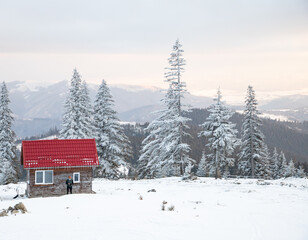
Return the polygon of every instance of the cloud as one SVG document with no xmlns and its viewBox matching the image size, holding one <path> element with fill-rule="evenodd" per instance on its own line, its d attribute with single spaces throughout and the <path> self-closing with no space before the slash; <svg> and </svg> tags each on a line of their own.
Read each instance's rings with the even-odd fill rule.
<svg viewBox="0 0 308 240">
<path fill-rule="evenodd" d="M 81 52 L 128 53 L 165 51 L 167 45 L 178 36 L 185 44 L 194 46 L 193 51 L 199 51 L 213 49 L 223 49 L 231 47 L 237 47 L 252 43 L 256 44 L 269 36 L 281 36 L 297 34 L 307 32 L 308 18 L 306 1 L 299 0 L 247 1 L 236 0 L 232 1 L 227 0 L 209 1 L 200 0 L 184 1 L 165 1 L 161 0 L 151 1 L 134 0 L 130 1 L 105 1 L 99 0 L 82 1 L 60 0 L 48 1 L 31 0 L 27 1 L 11 1 L 3 2 L 0 11 L 0 26 L 2 30 L 2 35 L 0 39 L 0 52 Z"/>
<path fill-rule="evenodd" d="M 106 78 L 112 84 L 118 83 L 157 86 L 161 87 L 165 86 L 163 75 L 169 53 L 175 40 L 178 36 L 183 44 L 187 61 L 186 72 L 184 76 L 189 90 L 193 91 L 211 89 L 215 89 L 219 86 L 230 91 L 245 91 L 248 84 L 253 84 L 258 91 L 269 91 L 308 88 L 308 74 L 306 66 L 308 59 L 308 3 L 304 0 L 260 0 L 256 1 L 228 0 L 207 1 L 203 0 L 148 0 L 114 1 L 92 0 L 87 1 L 71 0 L 62 0 L 44 1 L 34 0 L 22 1 L 13 0 L 1 2 L 0 15 L 0 79 L 8 81 L 19 80 L 37 82 L 42 81 L 49 82 L 69 79 L 72 68 L 77 67 L 90 83 Z"/>
</svg>

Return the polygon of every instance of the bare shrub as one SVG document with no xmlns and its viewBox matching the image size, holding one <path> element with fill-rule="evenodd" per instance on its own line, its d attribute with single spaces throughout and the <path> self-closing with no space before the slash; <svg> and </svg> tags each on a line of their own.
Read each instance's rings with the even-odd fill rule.
<svg viewBox="0 0 308 240">
<path fill-rule="evenodd" d="M 163 200 L 161 210 L 164 211 L 165 211 L 165 206 L 167 203 L 168 202 L 164 201 Z"/>
<path fill-rule="evenodd" d="M 163 211 L 165 211 L 165 205 L 163 203 L 161 209 Z"/>
<path fill-rule="evenodd" d="M 174 205 L 172 205 L 168 207 L 169 212 L 170 211 L 174 211 L 175 209 Z"/>
</svg>

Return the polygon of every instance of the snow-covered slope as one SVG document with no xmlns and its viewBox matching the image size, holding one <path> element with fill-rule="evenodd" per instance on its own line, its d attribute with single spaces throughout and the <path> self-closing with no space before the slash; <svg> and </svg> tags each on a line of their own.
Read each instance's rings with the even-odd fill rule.
<svg viewBox="0 0 308 240">
<path fill-rule="evenodd" d="M 60 197 L 8 200 L 16 194 L 15 189 L 18 186 L 24 189 L 26 184 L 0 186 L 0 209 L 8 207 L 22 201 L 28 209 L 30 213 L 0 217 L 0 233 L 1 239 L 9 240 L 22 239 L 77 239 L 95 239 L 164 240 L 199 239 L 270 240 L 276 239 L 283 240 L 308 240 L 308 179 L 291 179 L 267 181 L 247 180 L 217 180 L 210 178 L 201 178 L 196 181 L 185 182 L 176 177 L 163 179 L 134 181 L 122 180 L 117 181 L 95 180 L 93 187 L 97 194 L 67 195 Z M 161 210 L 163 201 L 167 202 L 165 211 Z M 167 211 L 171 204 L 175 207 L 175 211 Z M 157 192 L 147 192 L 153 188 Z"/>
</svg>

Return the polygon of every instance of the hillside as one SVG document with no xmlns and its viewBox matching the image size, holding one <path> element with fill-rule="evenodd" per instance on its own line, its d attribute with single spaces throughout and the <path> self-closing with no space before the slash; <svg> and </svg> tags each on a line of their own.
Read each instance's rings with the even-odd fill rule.
<svg viewBox="0 0 308 240">
<path fill-rule="evenodd" d="M 263 119 L 263 124 L 261 129 L 265 136 L 265 141 L 271 152 L 275 146 L 279 152 L 282 150 L 285 154 L 288 160 L 292 159 L 295 160 L 296 164 L 303 164 L 305 168 L 306 172 L 308 172 L 308 147 L 308 124 L 307 122 L 301 123 L 284 122 L 268 119 Z M 188 123 L 190 128 L 188 131 L 192 136 L 192 138 L 186 138 L 185 141 L 189 143 L 191 147 L 190 156 L 198 162 L 200 160 L 202 152 L 206 143 L 206 139 L 197 136 L 201 129 L 199 125 L 208 117 L 209 113 L 206 109 L 193 109 L 189 112 L 185 114 L 193 120 Z M 142 124 L 137 123 L 133 124 L 124 123 L 123 126 L 126 134 L 129 138 L 132 144 L 133 152 L 131 163 L 135 167 L 140 154 L 141 144 L 147 133 L 143 132 L 148 123 Z M 240 134 L 243 115 L 235 112 L 230 121 L 235 122 L 239 133 L 238 138 Z M 35 136 L 26 139 L 38 139 L 44 137 L 48 137 L 48 132 L 47 134 Z M 53 135 L 57 133 L 57 129 L 50 129 L 50 135 Z"/>
<path fill-rule="evenodd" d="M 288 160 L 293 159 L 297 164 L 302 164 L 308 173 L 308 147 L 308 138 L 307 123 L 301 123 L 281 122 L 269 119 L 263 119 L 263 124 L 261 129 L 265 136 L 265 141 L 271 152 L 276 147 L 278 151 L 282 150 L 285 154 Z M 191 147 L 190 157 L 196 160 L 198 164 L 201 157 L 202 151 L 205 149 L 206 139 L 198 137 L 198 135 L 201 130 L 200 124 L 204 122 L 209 115 L 209 112 L 205 109 L 193 109 L 185 115 L 193 120 L 188 123 L 189 127 L 188 131 L 193 138 L 185 138 L 185 140 Z M 133 125 L 124 125 L 126 135 L 128 136 L 133 146 L 133 158 L 131 162 L 135 167 L 140 154 L 141 144 L 146 135 L 147 134 L 143 131 L 147 124 L 137 124 Z M 238 131 L 238 138 L 240 134 L 243 115 L 236 112 L 230 120 L 236 124 Z M 234 167 L 233 171 L 237 170 Z"/>
<path fill-rule="evenodd" d="M 305 129 L 306 124 L 293 123 L 289 122 L 282 122 L 274 120 L 268 119 L 262 119 L 263 124 L 261 129 L 265 136 L 265 141 L 271 151 L 275 146 L 278 151 L 284 151 L 288 159 L 293 158 L 295 161 L 303 163 L 308 163 L 308 148 L 305 146 L 308 146 L 308 134 Z M 200 131 L 199 125 L 209 116 L 209 112 L 205 109 L 191 109 L 193 110 L 186 115 L 193 120 L 189 123 L 192 125 L 192 129 L 196 132 Z M 236 124 L 239 133 L 240 134 L 243 115 L 235 112 L 231 120 L 232 122 Z M 194 139 L 199 139 L 196 141 L 198 142 L 203 140 L 197 138 L 197 134 L 193 132 L 194 136 Z M 199 155 L 195 155 L 195 159 L 199 159 L 201 156 L 201 152 L 199 152 Z"/>
</svg>

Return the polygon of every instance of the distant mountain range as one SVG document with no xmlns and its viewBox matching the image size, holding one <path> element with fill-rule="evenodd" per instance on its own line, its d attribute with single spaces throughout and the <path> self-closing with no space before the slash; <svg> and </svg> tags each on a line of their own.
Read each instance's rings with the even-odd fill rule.
<svg viewBox="0 0 308 240">
<path fill-rule="evenodd" d="M 16 118 L 15 131 L 18 137 L 22 137 L 40 134 L 48 129 L 56 126 L 60 127 L 63 111 L 63 107 L 69 85 L 69 81 L 63 81 L 46 86 L 40 86 L 35 88 L 31 88 L 24 82 L 17 81 L 6 83 L 10 92 L 11 108 Z M 115 103 L 115 108 L 121 121 L 128 122 L 142 122 L 151 121 L 155 116 L 152 112 L 161 109 L 160 101 L 164 95 L 162 89 L 154 87 L 146 87 L 127 85 L 111 85 L 110 87 Z M 298 95 L 278 98 L 268 102 L 260 107 L 265 117 L 304 121 L 302 120 L 308 120 L 308 96 Z M 195 108 L 205 108 L 212 104 L 212 98 L 196 96 L 188 93 L 185 96 L 184 103 L 188 104 Z M 89 89 L 91 99 L 94 100 L 98 85 L 90 84 Z M 235 109 L 242 109 L 243 107 L 230 106 Z"/>
<path fill-rule="evenodd" d="M 287 118 L 288 120 L 295 121 L 308 121 L 308 96 L 304 95 L 289 95 L 291 96 L 286 96 L 275 99 L 259 107 L 264 114 L 268 114 L 278 117 L 276 116 L 281 116 L 280 119 Z"/>
<path fill-rule="evenodd" d="M 8 88 L 10 92 L 11 106 L 12 109 L 17 118 L 22 119 L 45 118 L 61 118 L 63 111 L 63 107 L 69 85 L 67 81 L 63 81 L 44 87 L 37 87 L 34 89 L 29 88 L 25 83 L 16 81 L 7 83 Z M 155 109 L 158 109 L 160 105 L 160 100 L 163 98 L 164 94 L 163 90 L 158 88 L 149 88 L 137 86 L 123 85 L 111 85 L 110 87 L 115 103 L 116 112 L 123 113 L 134 110 L 139 111 L 140 108 L 147 107 Z M 207 107 L 212 101 L 212 99 L 208 97 L 202 97 L 194 96 L 188 93 L 185 97 L 184 102 L 188 103 L 195 107 Z M 90 96 L 92 100 L 94 100 L 98 85 L 91 84 L 89 87 Z"/>
<path fill-rule="evenodd" d="M 263 105 L 262 106 L 261 108 L 265 110 L 270 110 L 289 109 L 296 109 L 307 108 L 308 106 L 308 95 L 291 95 L 289 96 L 285 96 L 274 99 Z"/>
</svg>

